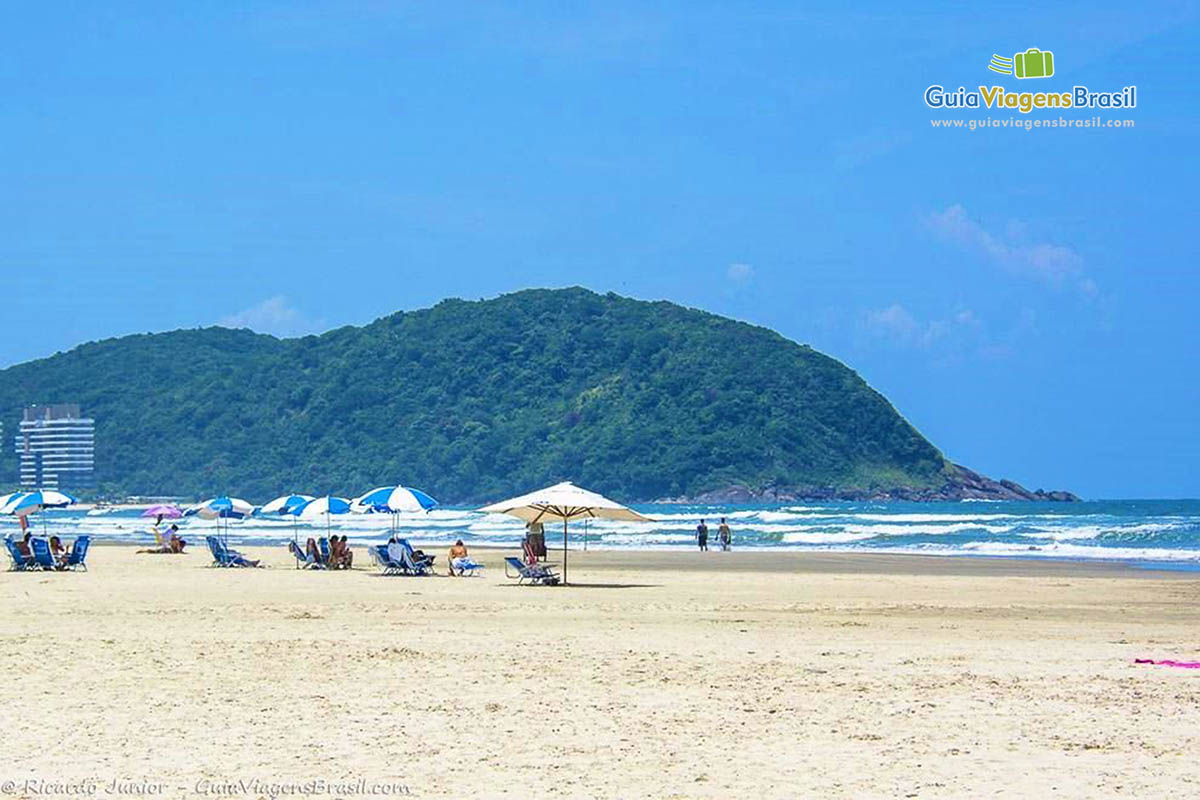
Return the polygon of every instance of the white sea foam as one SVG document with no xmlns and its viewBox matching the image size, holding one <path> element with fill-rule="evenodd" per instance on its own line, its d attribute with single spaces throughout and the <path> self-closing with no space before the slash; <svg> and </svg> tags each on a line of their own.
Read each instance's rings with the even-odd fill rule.
<svg viewBox="0 0 1200 800">
<path fill-rule="evenodd" d="M 839 532 L 790 532 L 783 535 L 782 542 L 788 544 L 808 544 L 813 545 L 846 543 L 874 538 L 876 534 L 868 533 L 859 533 L 847 531 Z"/>
<path fill-rule="evenodd" d="M 1133 561 L 1200 561 L 1200 550 L 1145 548 L 1107 547 L 1056 543 L 1041 545 L 981 541 L 965 543 L 958 548 L 967 553 L 1032 557 L 1076 558 Z"/>
<path fill-rule="evenodd" d="M 802 505 L 770 508 L 700 507 L 686 510 L 657 507 L 646 509 L 654 523 L 631 523 L 601 520 L 572 521 L 570 528 L 572 547 L 580 546 L 586 534 L 589 549 L 679 549 L 695 546 L 695 524 L 704 517 L 713 532 L 721 515 L 733 526 L 735 549 L 933 553 L 952 555 L 1082 558 L 1087 559 L 1200 561 L 1200 512 L 1157 515 L 1142 508 L 1121 509 L 1110 504 L 1068 511 L 1039 507 L 1030 515 L 984 508 L 978 514 L 935 506 L 928 510 L 899 506 L 896 513 L 888 513 L 888 506 Z M 455 539 L 516 547 L 525 531 L 521 520 L 464 509 L 439 508 L 428 514 L 333 516 L 327 529 L 361 544 L 382 541 L 394 527 L 415 543 L 432 548 L 448 545 Z M 84 508 L 39 514 L 33 525 L 67 536 L 87 533 L 104 540 L 151 542 L 150 521 L 139 517 L 141 509 L 99 509 L 92 515 Z M 326 531 L 325 519 L 310 523 L 274 516 L 252 518 L 227 525 L 232 542 L 283 543 L 294 535 L 304 538 Z M 196 542 L 218 529 L 216 522 L 189 517 L 179 522 L 186 538 Z M 546 524 L 547 540 L 557 539 L 561 530 L 557 523 Z M 0 533 L 18 531 L 12 520 L 0 519 Z"/>
</svg>

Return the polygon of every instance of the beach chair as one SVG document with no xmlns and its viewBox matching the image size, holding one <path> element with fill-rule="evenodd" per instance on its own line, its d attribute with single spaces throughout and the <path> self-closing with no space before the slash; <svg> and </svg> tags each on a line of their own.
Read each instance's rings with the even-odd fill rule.
<svg viewBox="0 0 1200 800">
<path fill-rule="evenodd" d="M 90 544 L 90 536 L 86 535 L 81 535 L 76 538 L 72 545 L 66 564 L 66 569 L 87 571 L 87 567 L 85 561 Z"/>
<path fill-rule="evenodd" d="M 417 556 L 414 549 L 407 539 L 396 539 L 401 548 L 401 561 L 404 571 L 411 575 L 426 575 L 431 574 L 435 556 L 425 555 L 421 557 Z"/>
<path fill-rule="evenodd" d="M 213 558 L 211 566 L 225 566 L 223 556 L 222 549 L 219 541 L 216 536 L 209 535 L 204 538 Z"/>
<path fill-rule="evenodd" d="M 403 564 L 392 560 L 389 555 L 387 544 L 369 546 L 368 551 L 372 559 L 381 569 L 383 575 L 393 575 L 403 573 Z"/>
<path fill-rule="evenodd" d="M 451 572 L 458 571 L 460 575 L 470 577 L 476 576 L 476 571 L 485 567 L 484 565 L 476 562 L 468 556 L 450 562 L 449 567 Z"/>
<path fill-rule="evenodd" d="M 17 542 L 10 538 L 5 538 L 5 545 L 11 561 L 10 571 L 23 571 L 35 568 L 35 563 L 32 555 L 24 555 L 17 546 Z"/>
<path fill-rule="evenodd" d="M 326 569 L 326 566 L 307 554 L 296 542 L 292 541 L 288 543 L 289 552 L 295 557 L 301 568 L 314 569 Z"/>
<path fill-rule="evenodd" d="M 223 567 L 247 567 L 252 566 L 243 554 L 235 550 L 230 549 L 215 536 L 206 536 L 206 541 L 213 556 L 212 566 Z"/>
<path fill-rule="evenodd" d="M 511 556 L 505 558 L 505 573 L 508 578 L 518 578 L 519 585 L 528 580 L 531 585 L 557 585 L 561 579 L 549 566 L 543 565 L 530 566 L 522 563 L 520 559 Z"/>
<path fill-rule="evenodd" d="M 431 564 L 431 560 L 425 559 L 417 559 L 414 554 L 411 548 L 406 547 L 401 550 L 401 561 L 404 572 L 409 575 L 418 576 L 422 576 L 432 574 Z"/>
<path fill-rule="evenodd" d="M 33 556 L 35 569 L 50 570 L 58 569 L 58 565 L 54 558 L 47 540 L 39 537 L 34 537 L 30 539 L 30 546 Z"/>
<path fill-rule="evenodd" d="M 331 566 L 331 560 L 332 556 L 330 544 L 328 539 L 324 537 L 320 537 L 318 540 L 318 546 L 323 566 L 327 567 Z"/>
</svg>

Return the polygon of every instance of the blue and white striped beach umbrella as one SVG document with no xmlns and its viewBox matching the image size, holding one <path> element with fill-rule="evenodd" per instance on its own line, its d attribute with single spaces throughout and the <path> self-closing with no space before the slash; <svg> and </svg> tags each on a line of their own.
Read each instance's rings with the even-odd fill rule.
<svg viewBox="0 0 1200 800">
<path fill-rule="evenodd" d="M 220 496 L 203 502 L 188 508 L 184 512 L 184 517 L 197 516 L 203 519 L 210 519 L 217 520 L 218 533 L 221 532 L 220 520 L 225 520 L 224 539 L 228 543 L 228 521 L 232 519 L 239 520 L 249 517 L 254 511 L 254 505 L 242 499 L 226 496 Z"/>
<path fill-rule="evenodd" d="M 353 501 L 354 510 L 359 513 L 386 513 L 427 512 L 439 505 L 436 500 L 421 490 L 400 485 L 375 488 Z"/>
<path fill-rule="evenodd" d="M 310 521 L 324 518 L 326 522 L 327 533 L 331 527 L 331 516 L 350 513 L 351 509 L 350 502 L 344 498 L 332 496 L 318 497 L 292 509 L 289 513 L 298 519 Z"/>
<path fill-rule="evenodd" d="M 257 513 L 261 515 L 286 515 L 291 514 L 292 510 L 314 499 L 313 496 L 298 494 L 289 494 L 277 498 L 267 503 L 258 509 Z"/>
<path fill-rule="evenodd" d="M 333 496 L 324 496 L 312 499 L 292 509 L 289 513 L 302 520 L 313 520 L 332 515 L 346 514 L 350 512 L 350 502 L 344 498 Z"/>
<path fill-rule="evenodd" d="M 19 491 L 0 496 L 0 513 L 2 513 L 5 506 L 15 499 L 27 493 L 25 492 Z"/>
<path fill-rule="evenodd" d="M 220 496 L 192 506 L 185 510 L 184 516 L 198 516 L 204 519 L 243 519 L 253 514 L 254 506 L 250 503 L 242 499 L 226 496 Z"/>
<path fill-rule="evenodd" d="M 9 496 L 8 500 L 0 510 L 0 514 L 8 514 L 22 516 L 40 511 L 47 508 L 60 508 L 77 503 L 76 497 L 52 490 L 43 490 Z"/>
</svg>

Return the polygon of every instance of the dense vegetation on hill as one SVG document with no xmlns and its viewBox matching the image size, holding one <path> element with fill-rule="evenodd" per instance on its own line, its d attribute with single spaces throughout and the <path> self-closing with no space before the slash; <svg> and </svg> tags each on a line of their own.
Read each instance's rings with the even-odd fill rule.
<svg viewBox="0 0 1200 800">
<path fill-rule="evenodd" d="M 695 494 L 731 486 L 872 489 L 937 487 L 952 470 L 941 454 L 855 373 L 837 361 L 768 330 L 679 306 L 569 289 L 525 291 L 480 302 L 447 300 L 428 310 L 394 314 L 369 324 L 291 340 L 218 327 L 107 340 L 0 371 L 0 415 L 8 443 L 0 460 L 2 485 L 15 484 L 17 464 L 10 444 L 23 406 L 76 401 L 96 420 L 97 479 L 106 494 L 199 495 L 227 492 L 261 501 L 286 490 L 346 493 L 393 481 L 422 487 L 444 502 L 472 502 L 514 494 L 566 478 L 629 501 Z"/>
</svg>

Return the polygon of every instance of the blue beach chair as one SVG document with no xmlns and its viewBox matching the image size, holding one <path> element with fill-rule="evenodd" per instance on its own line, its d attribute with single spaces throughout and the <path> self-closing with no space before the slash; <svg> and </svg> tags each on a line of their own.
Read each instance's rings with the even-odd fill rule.
<svg viewBox="0 0 1200 800">
<path fill-rule="evenodd" d="M 209 535 L 204 538 L 213 558 L 212 566 L 226 566 L 223 562 L 223 555 L 221 546 L 217 537 Z"/>
<path fill-rule="evenodd" d="M 406 573 L 412 575 L 425 575 L 432 574 L 432 568 L 435 557 L 428 555 L 418 557 L 407 539 L 398 539 L 397 541 L 401 546 L 401 562 Z"/>
<path fill-rule="evenodd" d="M 326 569 L 326 566 L 307 554 L 296 542 L 292 541 L 287 544 L 290 553 L 293 555 L 302 568 L 307 569 Z"/>
<path fill-rule="evenodd" d="M 206 536 L 206 541 L 213 556 L 214 560 L 212 565 L 220 567 L 249 567 L 256 566 L 238 551 L 230 549 L 215 536 Z"/>
<path fill-rule="evenodd" d="M 461 576 L 474 577 L 477 570 L 484 568 L 485 565 L 476 562 L 468 556 L 450 562 L 450 568 L 451 572 L 458 571 Z"/>
<path fill-rule="evenodd" d="M 87 567 L 85 561 L 90 544 L 90 536 L 86 535 L 81 535 L 75 539 L 68 557 L 66 564 L 66 569 L 87 571 Z"/>
<path fill-rule="evenodd" d="M 318 540 L 318 546 L 323 566 L 328 567 L 331 563 L 331 549 L 329 540 L 325 537 L 320 537 Z"/>
<path fill-rule="evenodd" d="M 368 551 L 372 559 L 381 569 L 383 575 L 391 575 L 400 574 L 404 571 L 402 563 L 394 561 L 389 556 L 387 544 L 369 546 Z"/>
<path fill-rule="evenodd" d="M 522 563 L 520 559 L 511 556 L 505 558 L 505 569 L 506 577 L 513 578 L 518 578 L 518 586 L 528 580 L 531 585 L 557 585 L 561 579 L 550 567 L 544 565 L 530 566 Z M 510 567 L 516 573 L 510 574 Z"/>
<path fill-rule="evenodd" d="M 6 549 L 12 562 L 10 567 L 10 571 L 23 571 L 35 568 L 35 562 L 32 556 L 23 554 L 17 546 L 17 542 L 10 538 L 5 538 Z"/>
<path fill-rule="evenodd" d="M 375 546 L 369 549 L 374 561 L 382 567 L 384 575 L 397 575 L 420 576 L 432 574 L 433 556 L 417 557 L 410 543 L 403 539 L 399 539 L 395 541 L 398 546 L 395 556 L 391 552 L 391 543 Z"/>
<path fill-rule="evenodd" d="M 51 551 L 47 540 L 39 537 L 34 537 L 30 539 L 30 546 L 33 556 L 35 564 L 35 568 L 45 570 L 56 570 L 58 566 Z"/>
</svg>

